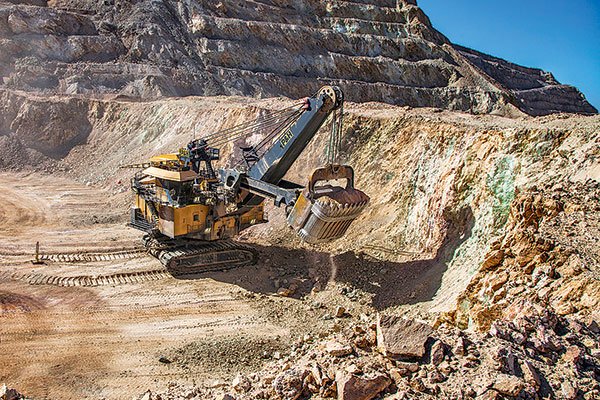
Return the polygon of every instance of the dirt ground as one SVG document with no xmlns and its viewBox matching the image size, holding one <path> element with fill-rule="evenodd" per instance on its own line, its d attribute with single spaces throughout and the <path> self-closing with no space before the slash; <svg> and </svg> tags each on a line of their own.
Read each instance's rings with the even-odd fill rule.
<svg viewBox="0 0 600 400">
<path fill-rule="evenodd" d="M 317 308 L 298 307 L 301 315 L 292 326 L 273 312 L 277 303 L 283 308 L 294 308 L 283 303 L 301 303 L 294 299 L 266 297 L 275 291 L 269 278 L 275 268 L 257 265 L 223 273 L 217 273 L 180 280 L 167 276 L 138 283 L 117 283 L 94 287 L 63 287 L 51 284 L 31 286 L 24 277 L 39 274 L 65 276 L 77 274 L 100 275 L 115 272 L 145 271 L 160 268 L 158 261 L 140 254 L 132 259 L 86 262 L 51 262 L 37 266 L 30 263 L 36 240 L 40 241 L 42 253 L 52 253 L 123 250 L 137 248 L 140 233 L 125 226 L 123 212 L 110 207 L 109 195 L 101 190 L 50 176 L 2 173 L 0 177 L 0 266 L 0 380 L 25 389 L 32 398 L 69 399 L 94 398 L 123 399 L 149 389 L 165 387 L 169 381 L 188 382 L 201 378 L 210 384 L 211 380 L 230 378 L 231 363 L 236 362 L 236 371 L 272 358 L 275 351 L 283 352 L 294 337 L 316 329 L 323 311 Z M 277 260 L 263 255 L 262 260 L 273 263 Z M 169 358 L 170 364 L 158 362 L 161 357 Z"/>
</svg>

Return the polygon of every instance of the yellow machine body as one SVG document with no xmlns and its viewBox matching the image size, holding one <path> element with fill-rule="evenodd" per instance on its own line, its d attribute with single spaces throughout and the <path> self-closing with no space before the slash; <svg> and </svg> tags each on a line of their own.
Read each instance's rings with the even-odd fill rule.
<svg viewBox="0 0 600 400">
<path fill-rule="evenodd" d="M 142 215 L 144 219 L 163 235 L 172 239 L 184 237 L 206 240 L 215 240 L 234 237 L 242 230 L 255 224 L 267 222 L 264 213 L 263 203 L 253 207 L 249 210 L 239 214 L 227 215 L 226 207 L 221 204 L 208 205 L 199 203 L 180 206 L 173 206 L 170 192 L 165 183 L 179 183 L 192 182 L 197 175 L 191 171 L 180 171 L 168 170 L 158 166 L 151 166 L 142 172 L 148 177 L 140 181 L 145 185 L 153 187 L 155 194 L 156 201 L 149 201 L 137 192 L 135 196 L 135 208 Z M 151 158 L 151 165 L 167 162 L 175 159 L 168 155 L 162 155 Z M 208 186 L 208 182 L 200 181 L 199 186 Z"/>
</svg>

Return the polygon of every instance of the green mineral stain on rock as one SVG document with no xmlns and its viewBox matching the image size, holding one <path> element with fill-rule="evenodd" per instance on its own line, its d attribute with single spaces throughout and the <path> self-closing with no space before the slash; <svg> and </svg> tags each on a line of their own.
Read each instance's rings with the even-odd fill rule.
<svg viewBox="0 0 600 400">
<path fill-rule="evenodd" d="M 508 218 L 511 204 L 515 197 L 515 161 L 513 157 L 504 157 L 496 161 L 492 172 L 487 176 L 486 183 L 488 189 L 492 192 L 493 198 L 492 210 L 494 221 L 494 228 L 498 229 L 504 226 Z"/>
<path fill-rule="evenodd" d="M 384 175 L 384 182 L 387 183 L 391 181 L 395 176 L 394 172 L 386 172 Z"/>
<path fill-rule="evenodd" d="M 154 140 L 160 136 L 161 132 L 161 131 L 158 127 L 154 126 L 152 126 L 143 131 L 142 143 L 146 143 L 154 141 Z"/>
</svg>

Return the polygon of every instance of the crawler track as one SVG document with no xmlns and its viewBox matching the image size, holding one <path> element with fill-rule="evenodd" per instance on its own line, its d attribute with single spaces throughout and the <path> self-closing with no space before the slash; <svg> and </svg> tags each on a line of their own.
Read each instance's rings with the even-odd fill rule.
<svg viewBox="0 0 600 400">
<path fill-rule="evenodd" d="M 151 237 L 147 236 L 144 241 L 149 253 L 158 258 L 172 275 L 187 275 L 207 272 L 227 270 L 255 263 L 257 256 L 256 250 L 252 247 L 241 243 L 229 240 L 209 241 L 211 242 L 184 239 L 174 240 Z"/>
<path fill-rule="evenodd" d="M 256 259 L 256 252 L 252 247 L 231 241 L 224 240 L 216 242 L 199 242 L 195 241 L 185 242 L 154 242 L 153 255 L 157 256 L 164 267 L 148 270 L 95 275 L 84 275 L 66 276 L 53 274 L 33 273 L 23 274 L 7 271 L 0 273 L 0 279 L 13 279 L 23 281 L 33 285 L 51 285 L 65 287 L 86 287 L 109 286 L 149 282 L 172 277 L 180 277 L 209 272 L 226 270 L 253 263 Z M 38 256 L 39 261 L 53 263 L 82 263 L 112 261 L 140 258 L 148 256 L 148 252 L 144 246 L 135 248 L 89 252 L 84 251 L 75 253 L 43 253 Z"/>
</svg>

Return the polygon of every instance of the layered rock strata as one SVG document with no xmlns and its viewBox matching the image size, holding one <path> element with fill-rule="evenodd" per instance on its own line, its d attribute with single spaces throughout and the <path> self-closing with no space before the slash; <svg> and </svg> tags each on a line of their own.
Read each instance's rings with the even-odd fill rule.
<svg viewBox="0 0 600 400">
<path fill-rule="evenodd" d="M 597 112 L 576 88 L 559 84 L 549 73 L 522 67 L 454 45 L 433 27 L 427 17 L 414 1 L 271 0 L 249 1 L 149 1 L 34 0 L 26 2 L 0 2 L 0 71 L 4 87 L 30 91 L 89 96 L 117 95 L 135 99 L 151 99 L 167 96 L 210 95 L 233 95 L 302 97 L 327 83 L 341 85 L 349 100 L 360 102 L 375 101 L 418 107 L 432 107 L 481 113 L 513 114 L 517 108 L 534 116 L 557 112 L 590 113 Z"/>
</svg>

